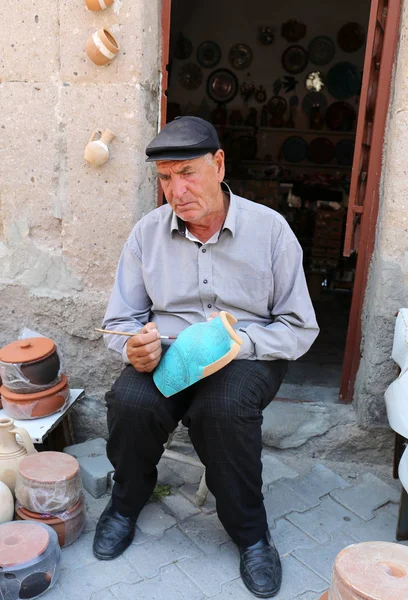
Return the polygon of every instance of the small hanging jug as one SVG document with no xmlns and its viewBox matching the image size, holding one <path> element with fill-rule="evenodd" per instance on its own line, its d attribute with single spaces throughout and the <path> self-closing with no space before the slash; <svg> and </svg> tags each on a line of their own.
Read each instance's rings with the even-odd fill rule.
<svg viewBox="0 0 408 600">
<path fill-rule="evenodd" d="M 96 129 L 92 134 L 86 147 L 84 153 L 84 159 L 94 167 L 100 167 L 109 160 L 109 151 L 108 144 L 112 141 L 115 136 L 114 132 L 108 129 L 102 132 L 100 129 Z M 100 139 L 95 139 L 98 134 L 100 135 Z"/>
<path fill-rule="evenodd" d="M 105 65 L 114 59 L 116 55 L 119 51 L 120 47 L 117 41 L 111 33 L 107 29 L 101 28 L 88 38 L 84 46 L 85 51 L 92 62 L 99 66 Z"/>
<path fill-rule="evenodd" d="M 14 493 L 19 464 L 25 456 L 36 453 L 33 443 L 29 434 L 25 429 L 14 427 L 14 423 L 12 419 L 8 418 L 0 418 L 0 480 L 7 485 L 12 493 Z M 22 439 L 23 445 L 16 441 L 16 434 Z"/>
<path fill-rule="evenodd" d="M 85 0 L 87 8 L 92 11 L 98 11 L 106 9 L 114 3 L 114 0 Z"/>
</svg>

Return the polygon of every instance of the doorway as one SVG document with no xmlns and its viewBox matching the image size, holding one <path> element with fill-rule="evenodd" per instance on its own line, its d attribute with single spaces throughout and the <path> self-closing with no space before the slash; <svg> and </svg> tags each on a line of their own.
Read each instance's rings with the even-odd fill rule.
<svg viewBox="0 0 408 600">
<path fill-rule="evenodd" d="M 196 115 L 211 121 L 217 128 L 226 156 L 226 179 L 234 193 L 271 207 L 285 217 L 298 237 L 304 251 L 304 266 L 310 293 L 321 329 L 320 335 L 309 352 L 291 365 L 279 395 L 289 400 L 338 402 L 345 348 L 358 255 L 343 256 L 343 249 L 362 81 L 371 1 L 344 0 L 340 5 L 334 0 L 321 4 L 316 0 L 307 4 L 294 0 L 273 5 L 263 0 L 257 2 L 225 0 L 221 3 L 210 0 L 204 4 L 190 0 L 172 0 L 170 24 L 167 96 L 167 122 L 179 115 Z"/>
</svg>

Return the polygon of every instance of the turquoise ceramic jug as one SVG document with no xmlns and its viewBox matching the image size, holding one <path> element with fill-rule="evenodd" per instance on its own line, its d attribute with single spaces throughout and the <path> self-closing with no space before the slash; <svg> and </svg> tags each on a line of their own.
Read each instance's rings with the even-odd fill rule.
<svg viewBox="0 0 408 600">
<path fill-rule="evenodd" d="M 239 352 L 242 340 L 231 326 L 237 322 L 236 317 L 222 310 L 218 316 L 210 321 L 193 324 L 179 334 L 176 341 L 169 348 L 154 372 L 153 379 L 160 392 L 167 398 L 221 369 L 235 358 Z"/>
</svg>

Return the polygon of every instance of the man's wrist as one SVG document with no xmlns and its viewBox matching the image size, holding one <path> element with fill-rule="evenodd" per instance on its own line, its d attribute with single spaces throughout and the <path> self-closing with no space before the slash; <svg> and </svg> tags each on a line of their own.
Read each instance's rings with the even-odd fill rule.
<svg viewBox="0 0 408 600">
<path fill-rule="evenodd" d="M 242 343 L 240 347 L 240 350 L 236 358 L 237 359 L 250 359 L 255 357 L 255 345 L 247 333 L 241 330 L 238 330 L 237 333 L 241 339 Z"/>
<path fill-rule="evenodd" d="M 122 359 L 125 364 L 131 364 L 131 363 L 128 357 L 127 352 L 127 341 L 129 340 L 126 340 L 123 347 L 122 352 Z"/>
</svg>

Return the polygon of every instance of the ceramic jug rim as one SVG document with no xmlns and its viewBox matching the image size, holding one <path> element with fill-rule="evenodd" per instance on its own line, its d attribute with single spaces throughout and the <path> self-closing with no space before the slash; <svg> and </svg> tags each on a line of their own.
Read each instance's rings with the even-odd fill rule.
<svg viewBox="0 0 408 600">
<path fill-rule="evenodd" d="M 3 417 L 1 418 L 0 419 L 0 427 L 5 428 L 11 426 L 9 425 L 14 426 L 14 422 L 11 418 L 7 417 Z"/>
</svg>

